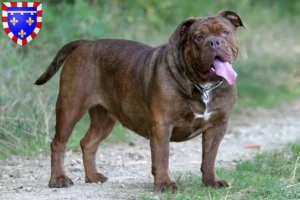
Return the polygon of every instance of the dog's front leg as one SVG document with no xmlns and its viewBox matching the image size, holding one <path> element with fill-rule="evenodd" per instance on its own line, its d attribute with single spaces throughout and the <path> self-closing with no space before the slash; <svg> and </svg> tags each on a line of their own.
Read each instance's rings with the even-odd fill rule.
<svg viewBox="0 0 300 200">
<path fill-rule="evenodd" d="M 170 126 L 156 122 L 153 126 L 152 131 L 150 138 L 151 153 L 152 163 L 152 173 L 154 177 L 155 182 L 154 183 L 154 189 L 157 191 L 162 191 L 169 190 L 173 192 L 178 188 L 176 183 L 172 181 L 169 177 L 168 173 L 169 167 L 169 146 L 171 134 L 171 130 Z"/>
<path fill-rule="evenodd" d="M 202 163 L 201 168 L 202 176 L 202 180 L 205 185 L 215 187 L 228 187 L 228 184 L 217 177 L 215 170 L 215 161 L 217 153 L 220 143 L 224 136 L 226 132 L 227 128 L 227 121 L 219 124 L 217 124 L 204 132 L 202 138 Z"/>
</svg>

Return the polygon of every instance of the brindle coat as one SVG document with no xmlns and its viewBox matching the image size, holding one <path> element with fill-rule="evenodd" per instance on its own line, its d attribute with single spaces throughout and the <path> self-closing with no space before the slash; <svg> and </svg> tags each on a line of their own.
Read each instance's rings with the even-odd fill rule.
<svg viewBox="0 0 300 200">
<path fill-rule="evenodd" d="M 152 162 L 152 173 L 155 179 L 154 188 L 161 191 L 168 189 L 172 191 L 177 190 L 177 185 L 168 177 L 169 141 L 184 141 L 192 138 L 202 133 L 203 141 L 202 161 L 201 170 L 203 174 L 202 180 L 206 185 L 216 187 L 229 186 L 226 182 L 219 179 L 215 172 L 215 160 L 219 145 L 226 131 L 229 115 L 236 100 L 236 88 L 225 81 L 218 87 L 210 92 L 208 101 L 204 98 L 201 90 L 197 90 L 194 83 L 206 85 L 213 85 L 222 79 L 216 75 L 208 72 L 212 66 L 213 60 L 217 57 L 221 60 L 233 64 L 238 54 L 238 42 L 236 34 L 236 28 L 243 25 L 239 15 L 232 11 L 224 11 L 215 16 L 207 17 L 188 18 L 181 23 L 170 38 L 169 43 L 155 48 L 134 41 L 111 39 L 103 39 L 94 41 L 80 40 L 69 43 L 60 50 L 48 68 L 36 82 L 37 85 L 45 84 L 57 71 L 64 64 L 60 80 L 60 88 L 56 106 L 56 133 L 51 145 L 51 176 L 48 187 L 67 187 L 73 184 L 66 174 L 64 168 L 64 154 L 67 142 L 75 125 L 88 110 L 91 122 L 88 132 L 80 142 L 83 154 L 83 158 L 86 175 L 86 182 L 103 182 L 108 179 L 96 170 L 95 157 L 98 146 L 110 133 L 116 121 L 139 135 L 150 139 Z M 218 40 L 218 46 L 212 45 L 213 40 Z"/>
</svg>

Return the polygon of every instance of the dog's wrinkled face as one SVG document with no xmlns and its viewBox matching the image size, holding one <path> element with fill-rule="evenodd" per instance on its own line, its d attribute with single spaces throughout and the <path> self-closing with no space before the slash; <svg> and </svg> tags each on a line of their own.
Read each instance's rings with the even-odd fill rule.
<svg viewBox="0 0 300 200">
<path fill-rule="evenodd" d="M 198 18 L 189 18 L 183 21 L 172 35 L 169 41 L 171 45 L 176 45 L 182 55 L 185 63 L 184 70 L 190 74 L 196 82 L 203 83 L 224 78 L 231 84 L 233 84 L 237 75 L 232 68 L 232 66 L 238 54 L 238 40 L 236 34 L 237 27 L 244 26 L 239 15 L 232 11 L 222 11 L 219 15 L 210 17 Z"/>
</svg>

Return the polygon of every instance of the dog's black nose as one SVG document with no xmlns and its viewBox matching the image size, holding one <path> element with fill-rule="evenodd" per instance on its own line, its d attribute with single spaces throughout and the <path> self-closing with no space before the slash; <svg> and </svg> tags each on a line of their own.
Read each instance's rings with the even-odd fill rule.
<svg viewBox="0 0 300 200">
<path fill-rule="evenodd" d="M 208 42 L 209 42 L 209 44 L 213 49 L 217 49 L 220 44 L 221 44 L 221 40 L 215 37 L 211 37 L 213 38 L 210 38 Z"/>
</svg>

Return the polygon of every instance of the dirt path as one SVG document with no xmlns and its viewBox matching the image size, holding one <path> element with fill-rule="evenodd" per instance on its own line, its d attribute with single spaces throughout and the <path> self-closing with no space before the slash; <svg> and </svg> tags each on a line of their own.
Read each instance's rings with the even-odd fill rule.
<svg viewBox="0 0 300 200">
<path fill-rule="evenodd" d="M 97 163 L 99 170 L 105 174 L 109 179 L 105 184 L 84 184 L 84 173 L 81 156 L 81 152 L 67 152 L 65 165 L 67 173 L 74 182 L 74 186 L 66 189 L 49 189 L 47 185 L 50 173 L 50 158 L 49 154 L 42 154 L 37 157 L 25 158 L 16 157 L 9 160 L 0 162 L 0 199 L 23 199 L 37 200 L 44 199 L 50 200 L 61 199 L 71 200 L 72 199 L 99 199 L 103 200 L 132 199 L 136 199 L 143 194 L 147 194 L 158 199 L 160 194 L 153 192 L 153 179 L 151 173 L 150 153 L 148 141 L 137 136 L 133 136 L 131 145 L 127 144 L 105 144 L 100 147 L 97 158 Z M 217 159 L 217 167 L 229 167 L 242 160 L 250 158 L 253 154 L 263 150 L 277 147 L 282 144 L 300 139 L 300 100 L 270 109 L 256 109 L 244 111 L 242 115 L 232 117 L 230 126 L 227 134 L 221 144 Z M 187 173 L 197 173 L 200 175 L 201 151 L 201 137 L 197 137 L 191 141 L 171 144 L 170 169 L 171 175 L 176 176 Z M 245 149 L 244 144 L 262 144 L 262 149 Z"/>
</svg>

